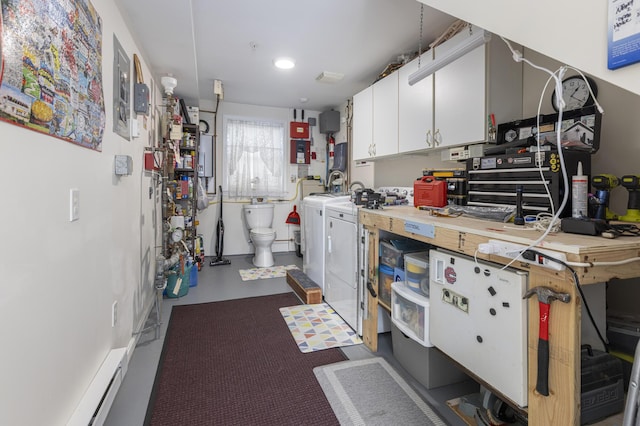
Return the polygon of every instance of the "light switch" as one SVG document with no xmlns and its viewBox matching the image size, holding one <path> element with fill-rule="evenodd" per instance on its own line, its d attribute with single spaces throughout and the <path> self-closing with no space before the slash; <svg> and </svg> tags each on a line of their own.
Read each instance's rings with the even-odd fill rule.
<svg viewBox="0 0 640 426">
<path fill-rule="evenodd" d="M 70 215 L 69 219 L 71 223 L 74 221 L 79 220 L 79 189 L 73 187 L 70 191 Z"/>
</svg>

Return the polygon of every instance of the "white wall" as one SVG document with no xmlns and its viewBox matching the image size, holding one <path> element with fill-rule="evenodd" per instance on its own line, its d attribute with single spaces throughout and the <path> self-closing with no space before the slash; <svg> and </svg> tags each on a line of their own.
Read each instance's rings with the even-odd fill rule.
<svg viewBox="0 0 640 426">
<path fill-rule="evenodd" d="M 61 425 L 66 423 L 110 349 L 129 345 L 134 328 L 146 314 L 149 304 L 148 265 L 141 265 L 141 255 L 148 254 L 153 234 L 147 196 L 149 180 L 141 171 L 142 150 L 149 138 L 144 128 L 140 139 L 128 141 L 112 132 L 113 33 L 131 58 L 138 51 L 112 0 L 92 0 L 102 20 L 102 70 L 106 117 L 101 153 L 0 121 L 0 155 L 3 159 L 3 207 L 0 211 L 0 219 L 3 223 L 0 270 L 2 274 L 0 297 L 0 318 L 3 349 L 0 353 L 0 425 Z M 119 178 L 113 174 L 114 154 L 130 155 L 133 159 L 133 175 Z M 78 188 L 80 192 L 79 221 L 69 222 L 69 188 Z M 111 305 L 118 301 L 118 324 L 111 328 Z M 150 73 L 142 57 L 142 69 L 149 80 Z"/>
<path fill-rule="evenodd" d="M 563 63 L 578 68 L 583 71 L 636 94 L 640 94 L 639 63 L 612 71 L 607 69 L 608 1 L 592 0 L 540 0 L 536 1 L 518 0 L 509 1 L 487 0 L 480 2 L 473 0 L 418 0 L 429 6 L 479 26 Z"/>
<path fill-rule="evenodd" d="M 637 160 L 640 156 L 640 145 L 637 141 L 640 137 L 640 122 L 637 118 L 637 113 L 640 109 L 640 96 L 625 90 L 596 77 L 594 79 L 598 87 L 598 94 L 597 98 L 604 110 L 601 135 L 600 150 L 592 156 L 592 174 L 610 173 L 620 177 L 627 174 L 640 174 L 640 167 Z M 524 70 L 523 107 L 524 117 L 532 117 L 536 115 L 541 92 L 548 77 L 544 72 L 525 65 Z M 613 211 L 621 215 L 626 212 L 628 193 L 623 187 L 617 187 L 612 191 L 610 206 Z M 525 57 L 538 65 L 554 70 L 562 64 L 531 49 L 524 49 Z M 546 91 L 542 104 L 542 114 L 554 113 L 551 103 L 551 87 Z"/>
</svg>

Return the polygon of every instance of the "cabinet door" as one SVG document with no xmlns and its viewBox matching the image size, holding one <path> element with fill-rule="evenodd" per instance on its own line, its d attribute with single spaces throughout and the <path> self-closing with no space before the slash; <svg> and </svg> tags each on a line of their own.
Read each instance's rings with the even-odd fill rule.
<svg viewBox="0 0 640 426">
<path fill-rule="evenodd" d="M 436 72 L 434 76 L 434 136 L 436 140 L 437 147 L 461 145 L 485 140 L 486 116 L 486 46 L 482 45 Z M 450 40 L 435 48 L 435 57 L 459 43 L 460 38 L 468 35 L 463 31 Z"/>
<path fill-rule="evenodd" d="M 408 77 L 419 69 L 418 64 L 418 57 L 411 62 L 403 66 L 399 71 L 399 106 L 398 143 L 400 153 L 433 148 L 433 75 L 428 76 L 412 86 L 408 85 Z M 423 54 L 419 61 L 421 67 L 432 61 L 432 51 Z"/>
<path fill-rule="evenodd" d="M 373 89 L 371 86 L 353 96 L 353 160 L 363 160 L 368 159 L 373 156 L 372 146 L 373 142 Z"/>
<path fill-rule="evenodd" d="M 373 86 L 373 143 L 376 157 L 384 156 L 398 153 L 398 77 L 399 73 L 397 71 L 377 82 Z"/>
</svg>

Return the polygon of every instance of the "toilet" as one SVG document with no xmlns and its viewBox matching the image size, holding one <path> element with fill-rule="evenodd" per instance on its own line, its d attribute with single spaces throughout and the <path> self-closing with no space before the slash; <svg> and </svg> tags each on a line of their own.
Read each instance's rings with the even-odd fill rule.
<svg viewBox="0 0 640 426">
<path fill-rule="evenodd" d="M 256 204 L 245 204 L 243 208 L 247 226 L 250 231 L 250 239 L 254 246 L 255 252 L 253 260 L 253 264 L 258 267 L 269 267 L 274 265 L 274 261 L 271 246 L 276 237 L 276 231 L 271 228 L 274 214 L 274 204 L 268 203 L 258 203 Z"/>
</svg>

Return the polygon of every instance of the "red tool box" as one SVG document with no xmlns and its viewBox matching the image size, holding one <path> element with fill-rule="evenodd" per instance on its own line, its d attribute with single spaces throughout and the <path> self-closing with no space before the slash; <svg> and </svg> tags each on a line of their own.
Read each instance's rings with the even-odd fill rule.
<svg viewBox="0 0 640 426">
<path fill-rule="evenodd" d="M 414 182 L 414 206 L 417 207 L 423 206 L 436 207 L 443 207 L 447 205 L 447 187 L 446 180 L 442 179 L 438 179 L 432 176 L 424 176 Z"/>
</svg>

